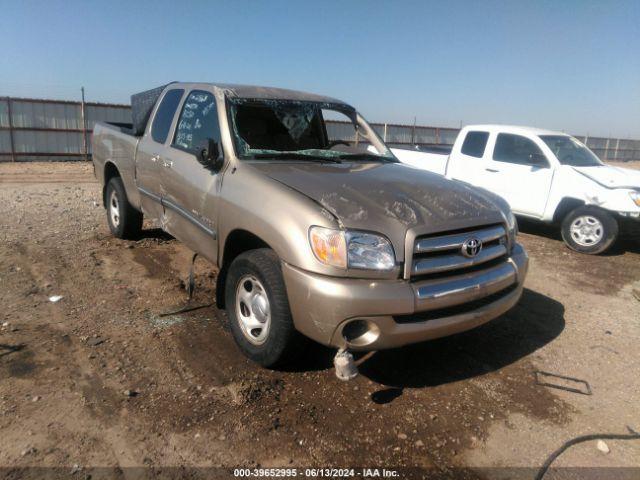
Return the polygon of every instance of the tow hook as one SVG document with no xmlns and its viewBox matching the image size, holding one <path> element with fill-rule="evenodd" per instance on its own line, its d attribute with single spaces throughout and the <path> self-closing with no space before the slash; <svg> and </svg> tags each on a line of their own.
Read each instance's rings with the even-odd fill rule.
<svg viewBox="0 0 640 480">
<path fill-rule="evenodd" d="M 341 347 L 336 354 L 334 358 L 335 373 L 338 379 L 345 381 L 353 380 L 358 374 L 358 369 L 353 356 L 345 347 Z"/>
</svg>

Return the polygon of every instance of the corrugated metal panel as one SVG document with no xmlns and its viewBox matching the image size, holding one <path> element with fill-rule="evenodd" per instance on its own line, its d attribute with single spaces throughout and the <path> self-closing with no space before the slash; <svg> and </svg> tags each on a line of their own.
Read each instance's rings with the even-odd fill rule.
<svg viewBox="0 0 640 480">
<path fill-rule="evenodd" d="M 449 145 L 453 145 L 458 134 L 460 130 L 458 129 L 440 129 L 439 135 L 440 137 L 440 143 Z"/>
<path fill-rule="evenodd" d="M 629 149 L 640 150 L 640 141 L 638 140 L 626 140 L 620 139 L 622 140 L 619 140 L 618 148 L 621 149 Z M 611 145 L 615 143 L 613 139 L 610 144 Z"/>
<path fill-rule="evenodd" d="M 8 106 L 8 102 L 4 99 L 0 99 L 0 127 L 8 127 L 9 125 Z"/>
<path fill-rule="evenodd" d="M 132 123 L 132 117 L 131 108 L 123 108 L 99 106 L 86 106 L 85 111 L 88 129 L 92 130 L 97 121 L 102 121 L 118 123 Z"/>
<path fill-rule="evenodd" d="M 640 160 L 640 150 L 619 150 L 616 156 L 615 152 L 609 152 L 609 159 L 613 159 L 625 161 L 636 160 Z"/>
<path fill-rule="evenodd" d="M 3 154 L 11 154 L 11 146 L 10 135 L 9 131 L 4 131 L 0 130 L 0 155 Z"/>
<path fill-rule="evenodd" d="M 387 125 L 387 141 L 393 143 L 407 143 L 407 144 L 412 142 L 412 128 L 410 127 L 394 125 Z"/>
<path fill-rule="evenodd" d="M 12 108 L 13 126 L 17 128 L 43 128 L 66 129 L 81 129 L 82 127 L 80 106 L 71 104 L 39 103 L 24 101 L 12 101 Z"/>
<path fill-rule="evenodd" d="M 11 153 L 10 132 L 8 131 L 0 131 L 0 153 Z"/>
<path fill-rule="evenodd" d="M 431 127 L 415 127 L 414 143 L 437 143 L 436 129 Z"/>
<path fill-rule="evenodd" d="M 384 124 L 370 124 L 370 125 L 373 129 L 379 136 L 382 139 L 384 139 Z"/>
<path fill-rule="evenodd" d="M 607 138 L 588 137 L 586 145 L 593 150 L 594 149 L 603 149 L 605 148 L 607 143 Z"/>
<path fill-rule="evenodd" d="M 352 124 L 347 122 L 340 122 L 328 121 L 326 125 L 327 129 L 327 135 L 331 141 L 340 140 L 351 141 L 355 141 L 355 130 Z"/>
<path fill-rule="evenodd" d="M 82 153 L 82 132 L 64 132 L 42 131 L 26 131 L 18 130 L 14 132 L 14 144 L 16 153 Z"/>
</svg>

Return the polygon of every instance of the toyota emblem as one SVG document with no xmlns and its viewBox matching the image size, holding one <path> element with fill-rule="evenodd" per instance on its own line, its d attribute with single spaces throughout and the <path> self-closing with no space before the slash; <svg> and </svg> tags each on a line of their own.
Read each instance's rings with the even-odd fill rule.
<svg viewBox="0 0 640 480">
<path fill-rule="evenodd" d="M 482 241 L 477 238 L 468 238 L 463 244 L 461 248 L 461 252 L 465 257 L 472 258 L 478 255 L 482 249 Z"/>
</svg>

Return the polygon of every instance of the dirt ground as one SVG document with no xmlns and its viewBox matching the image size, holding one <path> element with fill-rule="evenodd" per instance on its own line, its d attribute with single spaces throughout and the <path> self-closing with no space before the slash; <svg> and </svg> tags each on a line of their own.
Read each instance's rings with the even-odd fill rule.
<svg viewBox="0 0 640 480">
<path fill-rule="evenodd" d="M 520 238 L 532 258 L 525 293 L 519 305 L 503 317 L 464 334 L 373 355 L 360 366 L 361 376 L 345 384 L 334 378 L 331 350 L 313 346 L 292 371 L 267 371 L 247 362 L 233 343 L 224 313 L 212 306 L 179 315 L 160 316 L 185 304 L 184 284 L 191 254 L 183 245 L 149 225 L 139 241 L 124 241 L 111 237 L 90 164 L 42 164 L 0 164 L 0 306 L 0 477 L 25 478 L 34 473 L 23 467 L 55 467 L 61 476 L 86 473 L 93 467 L 111 467 L 107 476 L 131 477 L 134 466 L 146 474 L 167 472 L 197 478 L 226 473 L 205 467 L 339 467 L 398 468 L 406 478 L 434 472 L 443 477 L 492 478 L 533 478 L 549 454 L 575 436 L 597 433 L 628 434 L 627 426 L 640 432 L 640 234 L 626 235 L 607 256 L 585 256 L 567 250 L 553 230 L 523 223 Z M 640 473 L 640 440 L 605 440 L 610 453 L 600 451 L 593 440 L 571 447 L 553 463 L 554 467 L 630 467 L 599 472 L 598 478 L 636 478 Z M 536 370 L 586 380 L 592 392 L 591 396 L 536 384 Z M 216 273 L 211 264 L 198 260 L 195 304 L 212 303 Z M 553 470 L 544 478 L 585 478 L 590 471 Z"/>
</svg>

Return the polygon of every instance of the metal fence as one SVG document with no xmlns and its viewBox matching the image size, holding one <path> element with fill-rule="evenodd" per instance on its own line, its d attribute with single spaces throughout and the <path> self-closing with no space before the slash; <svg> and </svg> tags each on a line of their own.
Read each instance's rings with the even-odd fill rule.
<svg viewBox="0 0 640 480">
<path fill-rule="evenodd" d="M 64 161 L 89 159 L 91 152 L 90 136 L 96 121 L 131 122 L 131 108 L 126 105 L 35 99 L 0 97 L 0 161 Z"/>
<path fill-rule="evenodd" d="M 20 98 L 0 97 L 0 161 L 64 161 L 89 159 L 91 154 L 90 136 L 96 121 L 104 121 L 120 123 L 131 123 L 132 118 L 130 105 Z M 441 147 L 445 149 L 453 144 L 460 129 L 454 128 L 374 123 L 372 127 L 391 146 Z M 576 136 L 602 159 L 623 161 L 640 160 L 640 140 Z M 332 139 L 348 140 L 353 133 L 353 129 L 348 122 L 328 121 L 328 133 Z"/>
</svg>

